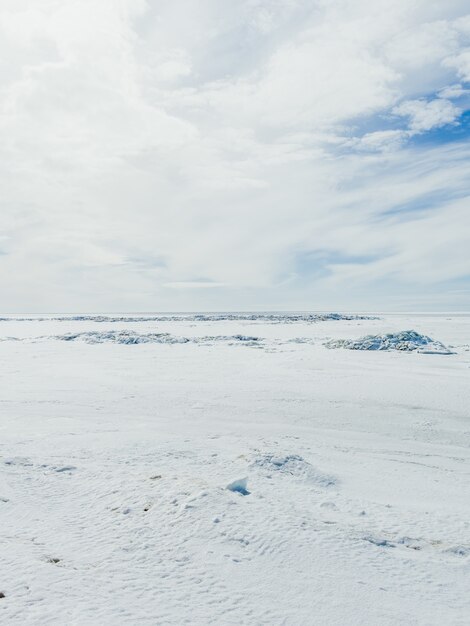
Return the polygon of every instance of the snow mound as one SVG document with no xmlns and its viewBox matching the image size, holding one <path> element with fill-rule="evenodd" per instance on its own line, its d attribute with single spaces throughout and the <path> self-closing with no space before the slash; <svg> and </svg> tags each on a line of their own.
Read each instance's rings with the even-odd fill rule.
<svg viewBox="0 0 470 626">
<path fill-rule="evenodd" d="M 275 472 L 284 475 L 289 475 L 304 479 L 310 482 L 313 482 L 323 487 L 328 487 L 335 484 L 336 481 L 334 477 L 325 474 L 319 471 L 308 462 L 298 455 L 294 454 L 282 456 L 276 454 L 268 453 L 254 457 L 249 468 L 256 469 L 260 469 L 270 474 Z"/>
<path fill-rule="evenodd" d="M 415 351 L 427 354 L 453 354 L 444 344 L 429 337 L 421 334 L 413 330 L 408 330 L 395 333 L 391 333 L 375 335 L 369 335 L 356 339 L 346 339 L 330 340 L 324 344 L 328 349 L 343 348 L 353 350 L 411 351 Z"/>
</svg>

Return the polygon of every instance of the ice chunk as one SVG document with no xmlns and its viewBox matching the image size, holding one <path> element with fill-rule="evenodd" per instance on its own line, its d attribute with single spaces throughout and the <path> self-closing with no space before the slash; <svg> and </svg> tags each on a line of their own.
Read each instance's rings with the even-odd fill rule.
<svg viewBox="0 0 470 626">
<path fill-rule="evenodd" d="M 248 480 L 245 476 L 244 478 L 240 478 L 233 481 L 226 486 L 226 489 L 230 490 L 230 491 L 239 493 L 243 495 L 249 495 L 249 492 L 247 488 L 247 480 Z"/>
</svg>

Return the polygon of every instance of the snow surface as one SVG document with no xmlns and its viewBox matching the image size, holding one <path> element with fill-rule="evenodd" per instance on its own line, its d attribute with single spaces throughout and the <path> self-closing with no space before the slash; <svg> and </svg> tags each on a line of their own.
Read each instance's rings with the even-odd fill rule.
<svg viewBox="0 0 470 626">
<path fill-rule="evenodd" d="M 0 623 L 8 625 L 240 625 L 467 625 L 470 612 L 470 450 L 470 315 L 396 315 L 329 317 L 276 316 L 275 322 L 266 315 L 202 316 L 110 316 L 58 316 L 0 321 L 0 432 Z M 353 342 L 367 336 L 397 336 L 407 327 L 448 347 L 451 354 L 427 354 L 414 350 L 329 350 L 324 344 L 347 337 Z"/>
</svg>

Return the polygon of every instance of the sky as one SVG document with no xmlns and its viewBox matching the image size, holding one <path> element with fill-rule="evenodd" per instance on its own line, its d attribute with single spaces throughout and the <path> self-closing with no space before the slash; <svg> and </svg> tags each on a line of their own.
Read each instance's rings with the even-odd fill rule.
<svg viewBox="0 0 470 626">
<path fill-rule="evenodd" d="M 233 310 L 470 311 L 470 6 L 466 0 L 81 0 L 2 0 L 0 6 L 0 309 L 1 313 Z"/>
</svg>

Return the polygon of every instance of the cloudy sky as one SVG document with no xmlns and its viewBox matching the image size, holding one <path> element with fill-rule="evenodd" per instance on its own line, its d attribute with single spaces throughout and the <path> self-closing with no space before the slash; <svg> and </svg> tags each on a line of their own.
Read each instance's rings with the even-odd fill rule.
<svg viewBox="0 0 470 626">
<path fill-rule="evenodd" d="M 151 0 L 2 0 L 0 6 L 0 287 L 2 312 L 216 310 L 278 309 L 299 310 L 470 310 L 470 17 L 467 0 Z"/>
</svg>

